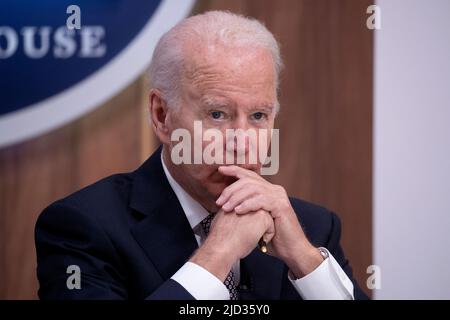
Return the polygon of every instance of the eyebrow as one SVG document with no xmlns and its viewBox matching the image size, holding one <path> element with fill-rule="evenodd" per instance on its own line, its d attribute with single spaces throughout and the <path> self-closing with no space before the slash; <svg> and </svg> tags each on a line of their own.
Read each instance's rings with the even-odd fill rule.
<svg viewBox="0 0 450 320">
<path fill-rule="evenodd" d="M 202 99 L 202 104 L 208 107 L 217 108 L 225 108 L 229 107 L 230 103 L 228 101 L 222 100 L 218 100 L 213 98 L 207 97 L 206 97 Z"/>
<path fill-rule="evenodd" d="M 210 108 L 221 109 L 226 109 L 230 107 L 233 104 L 226 100 L 221 100 L 209 97 L 204 97 L 206 98 L 202 99 L 202 104 Z M 253 110 L 262 110 L 272 114 L 276 108 L 274 104 L 275 103 L 266 103 L 268 102 L 250 107 L 248 110 L 252 111 Z"/>
<path fill-rule="evenodd" d="M 266 104 L 262 104 L 258 106 L 258 105 L 252 108 L 253 109 L 257 109 L 264 110 L 269 112 L 273 112 L 275 109 L 275 105 L 272 103 L 264 103 Z"/>
</svg>

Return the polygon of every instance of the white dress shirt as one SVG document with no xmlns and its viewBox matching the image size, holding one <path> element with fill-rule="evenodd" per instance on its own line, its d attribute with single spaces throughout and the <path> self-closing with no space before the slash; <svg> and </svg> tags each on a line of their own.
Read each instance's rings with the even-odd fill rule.
<svg viewBox="0 0 450 320">
<path fill-rule="evenodd" d="M 353 299 L 353 284 L 334 258 L 327 250 L 329 257 L 324 260 L 315 270 L 303 277 L 295 280 L 288 276 L 291 283 L 303 299 Z M 225 285 L 218 278 L 202 267 L 192 262 L 186 262 L 171 278 L 176 281 L 182 286 L 197 300 L 229 300 L 229 292 Z M 200 222 L 210 214 L 186 192 L 172 177 L 165 164 L 161 155 L 162 166 L 169 183 L 177 197 L 193 231 L 198 244 L 200 247 L 206 237 Z M 233 267 L 236 282 L 239 284 L 240 272 L 239 260 Z"/>
</svg>

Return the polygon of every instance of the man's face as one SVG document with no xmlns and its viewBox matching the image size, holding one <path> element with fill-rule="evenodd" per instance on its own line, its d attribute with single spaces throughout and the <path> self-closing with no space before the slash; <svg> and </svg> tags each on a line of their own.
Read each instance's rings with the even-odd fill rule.
<svg viewBox="0 0 450 320">
<path fill-rule="evenodd" d="M 257 162 L 250 163 L 249 152 L 251 148 L 255 149 L 261 147 L 267 150 L 270 139 L 270 131 L 273 127 L 275 115 L 275 107 L 277 100 L 275 84 L 275 72 L 272 58 L 269 51 L 261 49 L 244 49 L 219 47 L 194 53 L 185 67 L 181 88 L 181 99 L 179 108 L 174 110 L 169 108 L 166 123 L 171 134 L 176 128 L 185 128 L 190 132 L 192 139 L 192 148 L 194 144 L 194 136 L 199 133 L 194 132 L 194 121 L 201 121 L 203 133 L 208 129 L 217 129 L 222 133 L 224 142 L 223 149 L 224 157 L 228 151 L 234 158 L 238 152 L 245 153 L 246 164 L 239 165 L 258 172 L 261 165 L 259 157 Z M 205 164 L 203 160 L 201 164 L 181 164 L 172 166 L 176 176 L 184 186 L 199 197 L 215 201 L 225 187 L 235 180 L 221 175 L 218 171 L 219 164 Z M 250 141 L 249 137 L 244 135 L 245 141 L 244 145 L 227 145 L 226 129 L 255 130 L 258 139 Z M 262 144 L 258 143 L 261 129 L 266 129 L 268 133 L 266 141 Z M 168 146 L 169 158 L 172 148 L 179 142 L 175 141 Z M 202 143 L 203 149 L 212 142 L 206 141 Z"/>
</svg>

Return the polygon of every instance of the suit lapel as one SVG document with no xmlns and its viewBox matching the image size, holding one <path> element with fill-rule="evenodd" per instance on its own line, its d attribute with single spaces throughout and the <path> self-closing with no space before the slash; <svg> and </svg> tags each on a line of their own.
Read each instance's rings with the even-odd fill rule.
<svg viewBox="0 0 450 320">
<path fill-rule="evenodd" d="M 163 171 L 160 159 L 160 150 L 158 150 L 134 173 L 133 186 L 130 206 L 140 215 L 141 219 L 131 230 L 132 235 L 140 245 L 159 273 L 164 280 L 169 279 L 189 258 L 198 247 L 194 234 L 179 202 L 175 194 L 171 188 Z"/>
</svg>

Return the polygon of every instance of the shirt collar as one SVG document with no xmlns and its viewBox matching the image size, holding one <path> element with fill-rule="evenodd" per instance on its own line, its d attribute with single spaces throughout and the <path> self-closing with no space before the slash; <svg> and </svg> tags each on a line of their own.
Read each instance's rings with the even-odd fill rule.
<svg viewBox="0 0 450 320">
<path fill-rule="evenodd" d="M 185 191 L 175 180 L 170 173 L 165 164 L 163 156 L 163 152 L 161 152 L 161 160 L 163 169 L 169 183 L 180 203 L 192 229 L 196 228 L 210 213 L 204 208 Z"/>
</svg>

